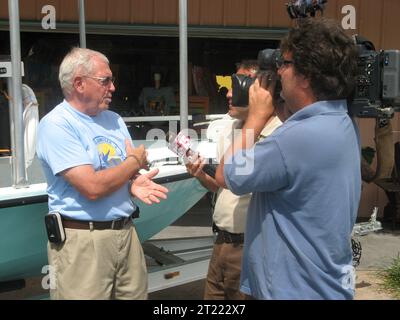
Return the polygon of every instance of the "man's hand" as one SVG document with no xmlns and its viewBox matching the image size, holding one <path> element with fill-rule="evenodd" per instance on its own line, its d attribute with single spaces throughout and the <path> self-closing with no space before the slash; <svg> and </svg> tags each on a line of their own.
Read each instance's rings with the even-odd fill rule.
<svg viewBox="0 0 400 320">
<path fill-rule="evenodd" d="M 144 145 L 140 145 L 139 147 L 135 148 L 133 148 L 131 143 L 128 138 L 125 141 L 125 145 L 127 158 L 131 157 L 137 161 L 140 168 L 140 169 L 144 169 L 149 170 L 148 165 L 147 156 L 147 152 L 145 149 Z"/>
<path fill-rule="evenodd" d="M 131 188 L 131 194 L 139 199 L 143 202 L 149 205 L 160 202 L 160 199 L 167 199 L 168 189 L 158 184 L 154 183 L 151 179 L 157 175 L 160 169 L 155 169 L 146 174 L 140 175 L 133 181 Z"/>
<path fill-rule="evenodd" d="M 203 171 L 203 167 L 204 167 L 206 163 L 204 159 L 200 155 L 196 155 L 198 156 L 191 162 L 186 162 L 186 166 L 188 173 L 194 177 L 196 177 L 205 188 L 214 193 L 218 191 L 219 187 L 216 182 L 215 179 L 210 176 Z"/>
<path fill-rule="evenodd" d="M 260 84 L 260 80 L 256 79 L 253 85 L 249 89 L 249 117 L 251 117 L 251 120 L 257 120 L 265 124 L 274 113 L 273 99 L 271 91 L 272 89 L 272 93 L 274 88 L 264 89 Z"/>
<path fill-rule="evenodd" d="M 204 159 L 200 156 L 199 156 L 192 162 L 187 162 L 186 165 L 187 170 L 189 174 L 199 179 L 204 178 L 205 173 L 202 170 L 205 164 L 205 163 Z"/>
</svg>

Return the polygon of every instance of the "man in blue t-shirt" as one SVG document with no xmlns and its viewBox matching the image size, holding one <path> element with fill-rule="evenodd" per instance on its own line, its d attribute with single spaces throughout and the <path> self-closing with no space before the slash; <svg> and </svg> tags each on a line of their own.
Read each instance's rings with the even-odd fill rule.
<svg viewBox="0 0 400 320">
<path fill-rule="evenodd" d="M 360 144 L 357 130 L 348 113 L 346 100 L 354 90 L 357 67 L 357 50 L 351 38 L 347 36 L 338 24 L 330 20 L 320 19 L 302 19 L 297 26 L 291 29 L 281 44 L 282 56 L 276 62 L 282 85 L 281 97 L 285 100 L 285 106 L 291 115 L 280 128 L 264 140 L 254 145 L 255 139 L 273 111 L 271 93 L 257 81 L 250 89 L 249 115 L 243 127 L 242 135 L 224 157 L 224 164 L 218 167 L 216 178 L 219 184 L 225 185 L 236 194 L 253 193 L 247 216 L 241 283 L 241 290 L 250 297 L 257 299 L 352 299 L 354 294 L 354 270 L 352 266 L 351 234 L 358 210 L 361 188 L 360 163 Z"/>
<path fill-rule="evenodd" d="M 130 197 L 135 196 L 149 205 L 166 197 L 167 189 L 151 181 L 159 170 L 142 175 L 137 175 L 139 170 L 147 167 L 146 152 L 143 145 L 134 148 L 126 126 L 120 116 L 108 110 L 115 89 L 114 82 L 108 59 L 101 53 L 86 49 L 74 48 L 64 59 L 60 67 L 59 78 L 65 99 L 39 122 L 37 153 L 42 165 L 48 184 L 49 210 L 60 212 L 66 235 L 66 242 L 58 243 L 49 242 L 48 251 L 51 276 L 50 293 L 52 299 L 147 299 L 147 272 L 143 252 L 132 221 L 132 216 L 138 208 Z"/>
</svg>

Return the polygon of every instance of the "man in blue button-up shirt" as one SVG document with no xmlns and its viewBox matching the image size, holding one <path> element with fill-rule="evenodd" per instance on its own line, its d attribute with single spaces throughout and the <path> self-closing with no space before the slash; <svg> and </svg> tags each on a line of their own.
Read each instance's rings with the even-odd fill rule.
<svg viewBox="0 0 400 320">
<path fill-rule="evenodd" d="M 263 141 L 254 145 L 253 141 L 273 112 L 271 93 L 257 82 L 250 88 L 249 115 L 243 129 L 242 135 L 224 157 L 224 165 L 218 168 L 216 180 L 237 194 L 253 193 L 247 219 L 247 226 L 244 249 L 241 289 L 245 294 L 257 299 L 351 299 L 354 295 L 354 270 L 352 266 L 351 233 L 357 214 L 361 188 L 360 165 L 360 145 L 356 127 L 348 115 L 346 98 L 352 94 L 357 68 L 357 51 L 352 39 L 345 34 L 339 25 L 329 20 L 305 19 L 291 30 L 281 44 L 282 57 L 276 62 L 282 85 L 281 97 L 285 99 L 285 106 L 291 115 L 281 127 Z"/>
</svg>

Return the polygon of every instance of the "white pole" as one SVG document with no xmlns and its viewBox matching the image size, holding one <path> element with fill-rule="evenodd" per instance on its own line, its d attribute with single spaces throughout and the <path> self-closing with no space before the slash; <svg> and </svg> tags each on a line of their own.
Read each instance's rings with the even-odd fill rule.
<svg viewBox="0 0 400 320">
<path fill-rule="evenodd" d="M 22 103 L 22 88 L 21 65 L 20 27 L 19 14 L 19 0 L 8 0 L 10 28 L 10 39 L 11 67 L 12 77 L 9 82 L 8 80 L 10 97 L 10 129 L 11 137 L 12 161 L 13 187 L 18 188 L 27 187 L 27 177 L 25 167 L 24 142 L 23 112 Z"/>
<path fill-rule="evenodd" d="M 78 7 L 79 5 L 79 25 L 80 43 L 80 47 L 82 48 L 86 48 L 86 34 L 85 15 L 85 1 L 83 0 L 78 0 L 79 2 Z"/>
<path fill-rule="evenodd" d="M 187 38 L 187 0 L 179 0 L 179 40 L 180 45 L 179 49 L 180 55 L 180 130 L 187 129 L 188 127 L 188 61 Z"/>
</svg>

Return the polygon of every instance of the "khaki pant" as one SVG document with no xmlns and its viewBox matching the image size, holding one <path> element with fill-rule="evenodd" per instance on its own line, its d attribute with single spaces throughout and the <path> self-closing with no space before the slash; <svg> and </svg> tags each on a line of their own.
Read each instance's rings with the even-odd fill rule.
<svg viewBox="0 0 400 320">
<path fill-rule="evenodd" d="M 50 283 L 51 288 L 50 293 L 52 299 L 147 299 L 147 273 L 144 254 L 135 229 L 132 223 L 127 223 L 123 230 L 91 230 L 65 229 L 66 235 L 66 240 L 63 244 L 57 245 L 49 243 L 48 248 L 48 254 L 51 271 L 55 281 Z"/>
<path fill-rule="evenodd" d="M 239 291 L 243 244 L 221 243 L 223 244 L 214 244 L 213 251 L 209 266 L 206 282 L 204 297 L 207 300 L 222 300 L 226 299 L 233 300 L 241 300 L 245 298 L 244 294 Z"/>
</svg>

